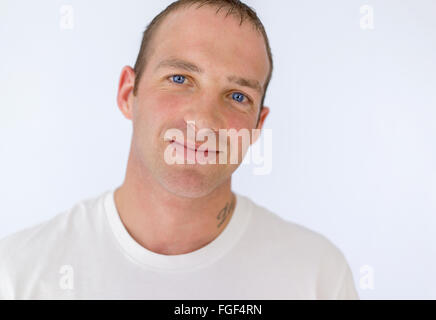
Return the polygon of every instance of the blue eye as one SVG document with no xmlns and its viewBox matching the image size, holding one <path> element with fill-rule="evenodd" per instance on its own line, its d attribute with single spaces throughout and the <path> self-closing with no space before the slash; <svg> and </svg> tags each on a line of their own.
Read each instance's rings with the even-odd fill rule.
<svg viewBox="0 0 436 320">
<path fill-rule="evenodd" d="M 232 94 L 232 99 L 233 97 L 236 101 L 240 102 L 243 102 L 245 96 L 241 93 L 236 92 Z"/>
<path fill-rule="evenodd" d="M 174 75 L 170 78 L 172 78 L 174 82 L 181 84 L 183 84 L 184 80 L 185 82 L 185 77 L 181 75 Z"/>
</svg>

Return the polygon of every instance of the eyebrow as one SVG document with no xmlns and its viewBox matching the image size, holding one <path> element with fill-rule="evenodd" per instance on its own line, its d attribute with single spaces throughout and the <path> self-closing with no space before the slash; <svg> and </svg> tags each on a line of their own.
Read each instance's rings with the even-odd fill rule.
<svg viewBox="0 0 436 320">
<path fill-rule="evenodd" d="M 163 67 L 167 67 L 181 69 L 197 73 L 203 73 L 204 71 L 200 68 L 194 64 L 180 59 L 171 58 L 169 59 L 163 60 L 159 63 L 155 69 L 156 70 Z"/>
<path fill-rule="evenodd" d="M 163 60 L 159 63 L 155 69 L 155 71 L 160 68 L 166 67 L 178 69 L 182 69 L 188 71 L 196 73 L 204 73 L 204 70 L 199 67 L 193 63 L 181 59 L 173 58 Z M 242 77 L 236 76 L 228 76 L 227 79 L 230 82 L 235 83 L 241 86 L 248 87 L 255 90 L 262 96 L 262 88 L 258 80 L 251 79 L 247 79 Z"/>
<path fill-rule="evenodd" d="M 258 92 L 261 96 L 262 94 L 262 90 L 259 81 L 255 80 L 247 79 L 240 77 L 234 76 L 231 76 L 227 77 L 228 81 L 231 82 L 238 84 L 238 85 L 251 88 Z"/>
</svg>

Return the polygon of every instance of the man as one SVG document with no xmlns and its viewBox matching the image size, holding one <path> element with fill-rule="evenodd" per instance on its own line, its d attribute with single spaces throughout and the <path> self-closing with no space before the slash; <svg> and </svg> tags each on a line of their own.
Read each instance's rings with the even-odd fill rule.
<svg viewBox="0 0 436 320">
<path fill-rule="evenodd" d="M 240 164 L 247 150 L 238 143 L 228 146 L 229 135 L 217 135 L 220 129 L 250 130 L 261 129 L 270 109 L 262 104 L 272 72 L 272 55 L 264 28 L 253 10 L 236 0 L 218 1 L 182 0 L 172 4 L 156 17 L 147 28 L 134 69 L 127 66 L 122 69 L 119 84 L 117 103 L 124 116 L 133 122 L 133 132 L 125 179 L 122 185 L 95 198 L 85 200 L 49 221 L 10 236 L 0 242 L 0 297 L 8 299 L 49 298 L 74 299 L 357 299 L 350 269 L 341 251 L 322 235 L 284 219 L 231 190 L 231 176 Z M 189 132 L 209 132 L 207 141 L 215 143 L 205 148 Z M 222 156 L 225 161 L 204 163 L 184 161 L 205 158 L 216 160 Z M 183 141 L 171 134 L 171 129 L 182 133 Z M 238 162 L 227 161 L 236 149 Z M 174 153 L 184 164 L 170 162 Z M 249 144 L 254 143 L 259 135 L 255 133 Z"/>
</svg>

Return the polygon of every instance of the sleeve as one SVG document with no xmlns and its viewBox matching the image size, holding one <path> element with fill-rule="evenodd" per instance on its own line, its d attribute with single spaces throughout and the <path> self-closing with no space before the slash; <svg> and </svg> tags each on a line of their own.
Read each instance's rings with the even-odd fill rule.
<svg viewBox="0 0 436 320">
<path fill-rule="evenodd" d="M 3 278 L 3 273 L 2 275 L 0 271 L 0 274 L 0 300 L 12 300 L 13 298 L 11 293 L 5 281 L 3 281 L 4 279 L 1 279 L 2 278 Z"/>
<path fill-rule="evenodd" d="M 9 300 L 13 299 L 10 277 L 9 273 L 7 271 L 7 266 L 8 262 L 7 255 L 3 252 L 5 252 L 2 247 L 2 243 L 0 240 L 0 262 L 1 260 L 0 267 L 0 300 Z"/>
<path fill-rule="evenodd" d="M 339 300 L 359 300 L 359 297 L 357 292 L 355 286 L 351 269 L 346 261 L 344 261 L 345 263 L 345 267 L 344 274 L 339 284 L 339 291 L 338 291 L 336 299 Z"/>
<path fill-rule="evenodd" d="M 359 298 L 354 283 L 352 271 L 342 251 L 331 242 L 327 240 L 324 243 L 322 256 L 320 260 L 319 271 L 317 282 L 317 299 L 324 300 L 358 300 Z"/>
</svg>

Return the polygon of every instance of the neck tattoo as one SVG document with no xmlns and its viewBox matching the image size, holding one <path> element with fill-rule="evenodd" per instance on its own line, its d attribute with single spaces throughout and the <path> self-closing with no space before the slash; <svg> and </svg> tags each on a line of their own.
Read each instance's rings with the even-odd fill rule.
<svg viewBox="0 0 436 320">
<path fill-rule="evenodd" d="M 218 229 L 230 214 L 233 210 L 235 205 L 235 198 L 232 193 L 232 198 L 230 202 L 227 202 L 225 206 L 220 210 L 217 216 L 217 219 L 219 222 L 217 226 Z"/>
</svg>

